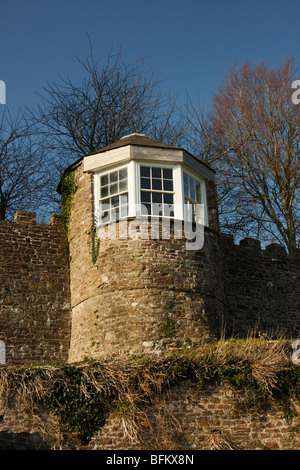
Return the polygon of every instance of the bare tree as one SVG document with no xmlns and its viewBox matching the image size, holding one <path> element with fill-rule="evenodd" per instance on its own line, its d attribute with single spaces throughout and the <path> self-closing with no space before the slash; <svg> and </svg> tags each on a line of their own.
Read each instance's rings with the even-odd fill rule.
<svg viewBox="0 0 300 470">
<path fill-rule="evenodd" d="M 292 101 L 292 83 L 299 73 L 299 68 L 295 67 L 293 59 L 289 57 L 276 67 L 268 67 L 263 63 L 253 67 L 246 63 L 240 67 L 231 67 L 214 98 L 211 112 L 205 116 L 194 109 L 190 118 L 202 147 L 198 147 L 200 156 L 206 152 L 205 157 L 221 174 L 218 187 L 221 204 L 222 226 L 238 233 L 256 236 L 266 241 L 276 241 L 282 244 L 291 252 L 299 245 L 300 213 L 299 199 L 300 195 L 300 163 L 299 159 L 300 129 L 300 106 L 296 106 Z"/>
<path fill-rule="evenodd" d="M 153 138 L 171 143 L 179 143 L 184 135 L 184 128 L 182 114 L 177 110 L 175 99 L 162 93 L 160 89 L 161 84 L 152 72 L 145 69 L 144 61 L 140 60 L 128 65 L 123 62 L 120 54 L 108 56 L 106 63 L 102 65 L 94 60 L 92 48 L 86 60 L 80 62 L 83 68 L 84 78 L 77 85 L 69 78 L 63 80 L 59 83 L 48 84 L 43 93 L 38 109 L 30 114 L 35 123 L 39 123 L 40 129 L 49 139 L 49 151 L 54 152 L 54 159 L 60 172 L 77 159 L 101 148 L 119 139 L 125 135 L 135 132 L 144 133 Z"/>
<path fill-rule="evenodd" d="M 12 218 L 16 210 L 24 209 L 39 212 L 43 206 L 47 204 L 48 199 L 47 176 L 47 171 L 45 171 L 45 159 L 42 150 L 41 140 L 35 133 L 32 127 L 29 126 L 23 114 L 20 110 L 13 119 L 6 107 L 0 122 L 0 220 Z"/>
</svg>

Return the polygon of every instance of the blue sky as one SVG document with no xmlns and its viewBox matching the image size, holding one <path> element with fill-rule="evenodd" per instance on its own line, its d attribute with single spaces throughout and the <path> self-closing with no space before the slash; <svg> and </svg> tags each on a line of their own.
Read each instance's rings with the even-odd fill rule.
<svg viewBox="0 0 300 470">
<path fill-rule="evenodd" d="M 184 101 L 186 90 L 193 97 L 199 92 L 200 99 L 209 103 L 230 63 L 242 64 L 246 59 L 253 64 L 263 61 L 272 66 L 277 64 L 281 58 L 293 54 L 297 63 L 300 58 L 300 2 L 295 0 L 284 1 L 278 0 L 197 0 L 59 0 L 2 0 L 0 7 L 1 20 L 0 33 L 0 79 L 6 83 L 6 106 L 14 112 L 18 106 L 34 106 L 47 81 L 57 81 L 68 74 L 73 80 L 81 80 L 82 70 L 77 61 L 77 57 L 84 58 L 89 52 L 88 34 L 92 40 L 95 57 L 105 60 L 111 50 L 117 52 L 121 49 L 124 60 L 128 62 L 147 56 L 146 64 L 156 72 L 161 79 L 168 79 L 163 86 L 173 94 L 178 95 L 179 101 Z"/>
</svg>

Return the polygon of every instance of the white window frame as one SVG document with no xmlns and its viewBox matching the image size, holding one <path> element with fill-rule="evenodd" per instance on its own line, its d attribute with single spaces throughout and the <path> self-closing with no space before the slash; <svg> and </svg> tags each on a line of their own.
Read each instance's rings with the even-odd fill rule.
<svg viewBox="0 0 300 470">
<path fill-rule="evenodd" d="M 100 186 L 101 176 L 127 167 L 128 188 L 127 192 L 128 196 L 128 217 L 135 217 L 139 214 L 139 210 L 141 202 L 141 177 L 140 170 L 141 166 L 153 167 L 171 169 L 173 170 L 173 193 L 174 215 L 174 219 L 184 220 L 184 206 L 185 202 L 184 189 L 184 173 L 191 177 L 200 184 L 201 192 L 201 200 L 204 205 L 204 221 L 196 221 L 199 223 L 204 223 L 207 227 L 208 223 L 208 218 L 205 180 L 198 175 L 179 164 L 172 164 L 163 162 L 143 161 L 137 161 L 133 160 L 122 165 L 116 165 L 101 171 L 94 173 L 93 183 L 94 187 L 94 211 L 95 217 L 99 210 L 100 194 Z"/>
<path fill-rule="evenodd" d="M 127 191 L 128 198 L 127 203 L 129 209 L 129 191 L 130 193 L 129 187 L 130 189 L 129 177 L 128 164 L 123 164 L 125 165 L 120 165 L 108 168 L 107 169 L 100 172 L 95 173 L 94 176 L 93 180 L 94 192 L 94 221 L 96 224 L 97 220 L 97 215 L 99 212 L 99 208 L 101 197 L 101 177 L 111 173 L 115 171 L 121 170 L 125 168 L 127 168 Z M 110 197 L 120 196 L 120 194 L 127 193 L 125 192 L 119 192 L 111 196 L 107 196 Z"/>
<path fill-rule="evenodd" d="M 207 206 L 206 187 L 205 180 L 191 171 L 186 169 L 187 168 L 181 168 L 182 170 L 182 199 L 183 209 L 185 204 L 184 183 L 184 174 L 185 174 L 196 181 L 196 182 L 200 184 L 201 204 L 204 205 L 204 212 L 203 216 L 204 220 L 196 220 L 197 223 L 202 224 L 206 226 L 208 226 L 208 215 Z M 183 220 L 184 218 L 184 213 L 183 215 Z"/>
<path fill-rule="evenodd" d="M 173 219 L 179 218 L 178 210 L 178 206 L 180 206 L 182 202 L 178 198 L 177 189 L 179 185 L 175 183 L 176 179 L 176 174 L 174 170 L 181 165 L 175 165 L 164 163 L 156 163 L 144 161 L 145 162 L 137 162 L 137 181 L 136 179 L 137 185 L 137 194 L 138 192 L 137 200 L 138 208 L 140 207 L 141 201 L 141 190 L 142 192 L 141 183 L 141 167 L 148 167 L 166 169 L 171 169 L 173 173 L 173 197 L 174 213 L 174 217 L 170 217 Z M 164 193 L 163 189 L 161 192 Z M 155 215 L 152 216 L 155 217 Z"/>
</svg>

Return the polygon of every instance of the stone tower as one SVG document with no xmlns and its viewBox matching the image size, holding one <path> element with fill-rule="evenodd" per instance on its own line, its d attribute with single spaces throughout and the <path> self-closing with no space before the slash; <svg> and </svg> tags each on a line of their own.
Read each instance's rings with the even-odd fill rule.
<svg viewBox="0 0 300 470">
<path fill-rule="evenodd" d="M 223 313 L 224 293 L 214 178 L 214 171 L 183 149 L 156 141 L 139 134 L 130 134 L 119 141 L 81 159 L 68 168 L 63 176 L 60 186 L 63 204 L 63 214 L 67 223 L 70 249 L 70 273 L 72 320 L 70 352 L 69 362 L 79 361 L 87 357 L 96 359 L 105 356 L 114 356 L 127 354 L 158 353 L 166 348 L 192 345 L 219 331 Z M 193 246 L 191 233 L 200 238 L 204 233 L 204 245 Z"/>
</svg>

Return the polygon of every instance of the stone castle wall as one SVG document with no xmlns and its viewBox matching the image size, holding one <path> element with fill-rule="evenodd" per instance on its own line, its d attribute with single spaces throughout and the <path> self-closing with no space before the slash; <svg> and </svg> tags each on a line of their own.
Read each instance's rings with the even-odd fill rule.
<svg viewBox="0 0 300 470">
<path fill-rule="evenodd" d="M 246 334 L 251 330 L 268 333 L 281 333 L 287 337 L 298 338 L 300 330 L 300 255 L 299 250 L 289 256 L 281 246 L 271 245 L 264 250 L 256 240 L 246 239 L 235 245 L 232 238 L 218 232 L 214 190 L 208 186 L 210 227 L 205 229 L 204 246 L 199 250 L 186 250 L 186 239 L 163 239 L 163 220 L 158 221 L 160 236 L 156 239 L 133 238 L 121 239 L 117 237 L 98 240 L 93 223 L 93 181 L 91 175 L 83 172 L 81 162 L 73 170 L 75 176 L 68 230 L 68 237 L 53 217 L 49 225 L 36 224 L 34 213 L 18 212 L 13 222 L 0 221 L 0 340 L 6 345 L 6 363 L 13 364 L 45 363 L 51 361 L 78 361 L 88 357 L 96 358 L 131 353 L 158 353 L 166 348 L 192 346 L 204 338 L 214 338 L 225 332 L 227 336 L 234 334 Z M 139 221 L 139 231 L 149 230 L 148 218 Z M 179 227 L 171 224 L 171 235 Z"/>
<path fill-rule="evenodd" d="M 52 217 L 50 225 L 36 224 L 34 213 L 18 211 L 13 222 L 5 221 L 0 221 L 0 338 L 5 344 L 6 363 L 14 365 L 19 364 L 43 363 L 51 361 L 67 361 L 70 337 L 70 302 L 68 245 L 65 233 Z"/>
<path fill-rule="evenodd" d="M 189 346 L 195 344 L 202 338 L 214 338 L 224 333 L 245 335 L 252 330 L 273 334 L 281 332 L 290 337 L 297 337 L 300 330 L 300 317 L 298 310 L 300 299 L 300 286 L 298 282 L 300 274 L 299 252 L 288 256 L 284 249 L 273 245 L 263 251 L 255 240 L 246 239 L 236 246 L 232 238 L 218 233 L 217 216 L 212 188 L 208 188 L 210 227 L 205 229 L 204 246 L 199 250 L 186 250 L 186 239 L 164 239 L 161 219 L 159 239 L 151 239 L 151 231 L 146 238 L 144 234 L 152 229 L 148 219 L 143 218 L 136 222 L 144 236 L 135 238 L 119 239 L 120 226 L 117 222 L 115 238 L 109 236 L 99 241 L 93 225 L 92 175 L 83 172 L 81 163 L 74 170 L 76 190 L 72 204 L 69 232 L 70 233 L 72 326 L 70 353 L 70 362 L 81 360 L 85 357 L 96 358 L 131 353 L 158 352 L 174 346 Z M 173 235 L 175 229 L 171 226 Z"/>
<path fill-rule="evenodd" d="M 259 241 L 248 238 L 241 241 L 239 245 L 235 245 L 231 236 L 221 236 L 220 242 L 222 246 L 224 274 L 224 284 L 226 303 L 224 310 L 224 330 L 228 335 L 239 333 L 245 335 L 250 331 L 256 331 L 272 335 L 282 335 L 297 338 L 300 334 L 300 249 L 289 255 L 282 246 L 273 243 L 262 250 Z"/>
</svg>

